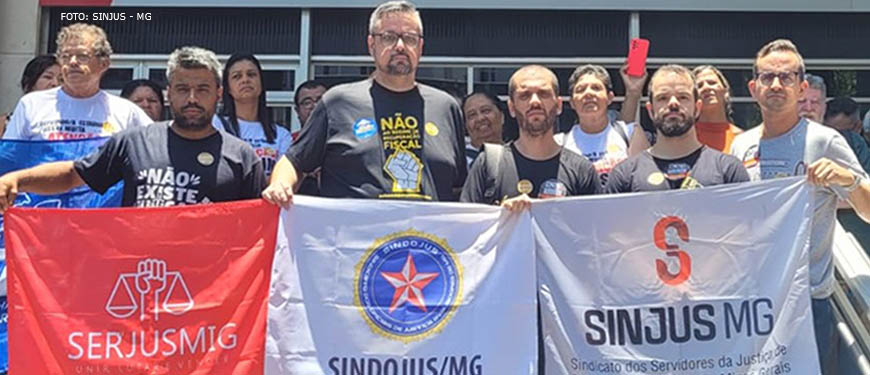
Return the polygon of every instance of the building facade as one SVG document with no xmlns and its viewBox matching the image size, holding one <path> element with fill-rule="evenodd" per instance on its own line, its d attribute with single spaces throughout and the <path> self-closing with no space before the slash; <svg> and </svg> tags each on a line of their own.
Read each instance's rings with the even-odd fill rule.
<svg viewBox="0 0 870 375">
<path fill-rule="evenodd" d="M 765 42 L 782 37 L 793 39 L 805 57 L 808 71 L 825 77 L 830 96 L 849 95 L 862 104 L 862 115 L 870 106 L 870 0 L 836 0 L 823 3 L 809 0 L 774 0 L 718 2 L 662 0 L 653 3 L 641 0 L 579 1 L 554 0 L 537 2 L 477 0 L 472 2 L 450 1 L 418 1 L 424 22 L 424 55 L 417 77 L 460 97 L 474 90 L 487 90 L 506 98 L 508 76 L 520 65 L 537 62 L 553 68 L 562 82 L 561 94 L 567 100 L 567 81 L 573 68 L 584 63 L 599 63 L 610 69 L 618 102 L 624 92 L 617 71 L 624 62 L 630 38 L 641 37 L 651 40 L 649 69 L 668 63 L 691 65 L 712 64 L 723 70 L 731 84 L 736 124 L 747 128 L 756 125 L 761 118 L 745 84 L 751 77 L 754 54 Z M 252 0 L 243 2 L 224 0 L 42 0 L 32 9 L 39 27 L 6 28 L 21 40 L 33 40 L 34 53 L 54 53 L 56 35 L 61 26 L 84 19 L 105 28 L 115 51 L 112 67 L 103 82 L 104 89 L 118 90 L 130 79 L 149 78 L 164 83 L 165 61 L 172 49 L 184 45 L 199 45 L 213 50 L 223 58 L 234 52 L 252 52 L 262 60 L 266 74 L 269 105 L 274 108 L 277 121 L 296 127 L 292 101 L 294 86 L 312 77 L 332 84 L 365 78 L 373 69 L 365 44 L 368 17 L 376 1 L 302 1 Z M 11 67 L 0 64 L 4 77 L 0 87 L 8 92 Z M 573 123 L 573 115 L 567 106 L 560 125 L 564 128 Z M 14 105 L 15 95 L 4 95 L 0 112 Z M 3 0 L 3 9 L 11 9 L 13 0 Z M 6 14 L 1 21 L 19 22 Z"/>
</svg>

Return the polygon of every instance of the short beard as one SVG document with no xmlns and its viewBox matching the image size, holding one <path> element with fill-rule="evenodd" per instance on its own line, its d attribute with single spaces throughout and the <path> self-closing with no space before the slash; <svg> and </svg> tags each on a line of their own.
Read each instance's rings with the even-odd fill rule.
<svg viewBox="0 0 870 375">
<path fill-rule="evenodd" d="M 173 123 L 181 129 L 191 131 L 198 131 L 206 129 L 209 126 L 211 126 L 211 120 L 212 116 L 204 112 L 204 115 L 198 118 L 193 120 L 189 120 L 185 118 L 183 114 L 179 113 L 173 112 Z"/>
<path fill-rule="evenodd" d="M 555 129 L 555 126 L 557 117 L 554 112 L 552 113 L 548 113 L 545 119 L 537 126 L 532 124 L 521 114 L 517 113 L 517 123 L 521 133 L 525 133 L 532 137 L 536 137 L 541 136 L 547 133 L 547 131 Z"/>
<path fill-rule="evenodd" d="M 692 119 L 688 119 L 684 121 L 677 121 L 669 122 L 657 119 L 654 123 L 655 128 L 665 137 L 678 137 L 683 135 L 689 131 L 694 125 L 694 121 Z"/>
<path fill-rule="evenodd" d="M 410 56 L 404 55 L 408 61 L 408 63 L 393 63 L 391 59 L 386 65 L 384 70 L 387 74 L 392 75 L 408 75 L 412 73 L 413 69 L 410 63 Z"/>
</svg>

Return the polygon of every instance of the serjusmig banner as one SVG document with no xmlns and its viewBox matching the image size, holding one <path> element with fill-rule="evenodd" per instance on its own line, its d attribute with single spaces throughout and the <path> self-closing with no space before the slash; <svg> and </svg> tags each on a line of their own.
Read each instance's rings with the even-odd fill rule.
<svg viewBox="0 0 870 375">
<path fill-rule="evenodd" d="M 500 208 L 475 205 L 392 202 L 369 200 L 330 200 L 297 196 L 291 209 L 283 211 L 273 275 L 266 349 L 266 374 L 321 375 L 437 375 L 532 374 L 537 371 L 536 306 L 533 244 L 528 214 L 510 215 Z"/>
<path fill-rule="evenodd" d="M 808 282 L 809 187 L 800 179 L 786 179 L 769 182 L 715 187 L 709 189 L 537 203 L 532 209 L 537 247 L 538 273 L 546 374 L 807 374 L 818 373 L 818 359 L 813 333 Z"/>
<path fill-rule="evenodd" d="M 9 172 L 35 166 L 43 163 L 57 161 L 74 160 L 90 153 L 105 142 L 106 138 L 89 139 L 69 141 L 34 141 L 0 140 L 0 176 Z M 15 205 L 19 207 L 33 207 L 52 208 L 67 207 L 74 208 L 97 207 L 115 207 L 120 206 L 124 184 L 120 183 L 111 188 L 103 195 L 97 194 L 85 186 L 60 195 L 41 195 L 25 193 L 18 194 Z M 0 371 L 8 370 L 7 345 L 7 320 L 5 251 L 4 218 L 0 214 Z"/>
<path fill-rule="evenodd" d="M 7 212 L 8 225 L 10 374 L 226 374 L 262 374 L 269 280 L 277 230 L 278 208 L 261 201 L 244 201 L 225 204 L 167 208 L 74 210 L 14 208 Z"/>
</svg>

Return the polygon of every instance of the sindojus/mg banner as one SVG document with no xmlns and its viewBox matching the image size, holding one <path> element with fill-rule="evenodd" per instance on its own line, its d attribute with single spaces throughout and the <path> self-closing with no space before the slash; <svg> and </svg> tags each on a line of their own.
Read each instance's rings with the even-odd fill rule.
<svg viewBox="0 0 870 375">
<path fill-rule="evenodd" d="M 723 186 L 700 190 L 538 202 L 532 209 L 537 247 L 539 286 L 546 374 L 814 374 L 819 367 L 813 332 L 808 283 L 809 186 L 799 179 L 783 179 L 764 183 Z"/>
<path fill-rule="evenodd" d="M 536 374 L 537 352 L 534 257 L 529 213 L 511 215 L 498 207 L 455 204 L 432 204 L 367 200 L 331 200 L 296 196 L 291 209 L 283 211 L 273 274 L 266 345 L 266 374 L 321 375 L 441 374 L 445 375 Z"/>
</svg>

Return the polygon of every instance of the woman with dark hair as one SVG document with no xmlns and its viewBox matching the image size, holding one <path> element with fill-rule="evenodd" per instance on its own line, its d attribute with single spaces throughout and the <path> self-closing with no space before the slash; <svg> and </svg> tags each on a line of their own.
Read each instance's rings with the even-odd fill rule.
<svg viewBox="0 0 870 375">
<path fill-rule="evenodd" d="M 25 68 L 20 81 L 20 85 L 25 94 L 33 91 L 37 91 L 49 89 L 60 86 L 61 78 L 61 69 L 56 59 L 53 55 L 40 55 L 29 61 Z"/>
<path fill-rule="evenodd" d="M 138 79 L 129 82 L 123 87 L 120 96 L 131 101 L 144 110 L 147 115 L 155 122 L 162 121 L 162 117 L 164 106 L 163 88 L 155 82 L 145 79 Z"/>
<path fill-rule="evenodd" d="M 566 133 L 560 139 L 557 134 L 557 142 L 561 142 L 566 149 L 579 153 L 591 161 L 599 175 L 601 184 L 605 184 L 611 170 L 622 161 L 650 147 L 648 140 L 640 124 L 633 121 L 637 107 L 646 78 L 646 74 L 641 77 L 633 77 L 628 75 L 624 66 L 620 71 L 626 88 L 626 98 L 620 115 L 625 121 L 610 115 L 608 108 L 615 96 L 610 75 L 604 67 L 599 65 L 584 65 L 575 69 L 569 79 L 570 105 L 577 117 L 577 123 Z"/>
<path fill-rule="evenodd" d="M 248 142 L 254 149 L 263 162 L 263 166 L 267 176 L 271 174 L 272 169 L 282 155 L 286 153 L 292 142 L 292 138 L 290 132 L 271 121 L 271 114 L 266 105 L 265 83 L 260 62 L 252 54 L 233 54 L 226 63 L 223 73 L 223 121 L 213 122 L 216 127 L 226 127 L 226 131 Z"/>
<path fill-rule="evenodd" d="M 742 133 L 742 129 L 733 124 L 729 82 L 719 69 L 711 65 L 701 65 L 692 70 L 694 76 L 699 97 L 703 103 L 700 115 L 695 125 L 698 140 L 707 146 L 725 153 L 729 153 L 732 141 L 736 135 Z"/>
<path fill-rule="evenodd" d="M 20 86 L 25 94 L 35 91 L 45 90 L 60 86 L 61 80 L 61 69 L 54 55 L 40 55 L 30 60 L 25 67 L 20 80 Z M 0 137 L 5 131 L 6 125 L 9 120 L 11 113 L 0 115 Z"/>
<path fill-rule="evenodd" d="M 482 91 L 476 91 L 463 98 L 461 104 L 463 112 L 465 117 L 467 134 L 465 151 L 469 168 L 473 161 L 480 152 L 484 143 L 502 144 L 505 121 L 505 116 L 499 105 L 499 99 L 490 93 Z"/>
</svg>

